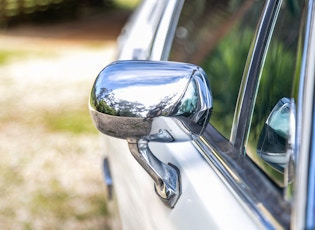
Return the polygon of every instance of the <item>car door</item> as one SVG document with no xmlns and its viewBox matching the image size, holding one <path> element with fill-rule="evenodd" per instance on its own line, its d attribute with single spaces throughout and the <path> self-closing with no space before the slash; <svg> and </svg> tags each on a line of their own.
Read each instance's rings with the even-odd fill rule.
<svg viewBox="0 0 315 230">
<path fill-rule="evenodd" d="M 298 51 L 303 52 L 296 41 L 304 38 L 305 28 L 300 30 L 300 21 L 303 10 L 303 4 L 295 2 L 268 1 L 264 2 L 247 0 L 237 4 L 233 1 L 199 1 L 173 2 L 164 6 L 166 10 L 162 14 L 151 41 L 150 51 L 145 47 L 140 53 L 146 53 L 143 59 L 163 60 L 167 59 L 191 63 L 202 66 L 208 76 L 213 99 L 213 111 L 208 125 L 203 136 L 193 139 L 175 125 L 170 123 L 164 124 L 174 133 L 175 141 L 167 143 L 163 142 L 150 142 L 149 147 L 152 154 L 161 162 L 175 166 L 179 173 L 180 188 L 178 198 L 171 207 L 163 203 L 157 194 L 152 179 L 131 154 L 126 141 L 103 135 L 104 151 L 109 161 L 113 177 L 114 190 L 117 196 L 122 224 L 125 229 L 228 229 L 241 228 L 245 229 L 268 228 L 288 228 L 290 224 L 291 206 L 290 181 L 285 179 L 287 174 L 282 173 L 282 185 L 265 170 L 255 158 L 256 150 L 250 155 L 252 140 L 259 142 L 259 131 L 252 134 L 255 129 L 260 130 L 271 116 L 275 103 L 268 101 L 269 112 L 265 109 L 259 109 L 265 112 L 262 116 L 255 114 L 255 107 L 260 105 L 259 87 L 263 86 L 260 80 L 269 75 L 263 73 L 268 70 L 269 53 L 273 58 L 272 49 L 281 50 L 276 54 L 277 60 L 284 58 L 280 40 L 290 32 L 291 28 L 279 35 L 273 35 L 275 31 L 281 30 L 286 20 L 282 19 L 282 12 L 291 13 L 293 33 L 294 46 L 288 41 L 283 43 L 292 45 L 294 53 L 289 58 L 290 66 L 298 68 L 301 59 Z M 281 93 L 274 97 L 285 105 L 287 100 L 281 101 L 282 97 L 295 98 L 289 93 Z M 289 115 L 293 113 L 291 99 L 288 104 Z M 288 71 L 294 78 L 294 71 L 289 69 Z M 264 150 L 265 144 L 260 144 L 260 150 Z M 291 164 L 284 162 L 286 170 Z M 131 53 L 139 53 L 137 47 Z M 289 90 L 294 87 L 284 87 Z M 282 65 L 276 62 L 276 66 Z"/>
</svg>

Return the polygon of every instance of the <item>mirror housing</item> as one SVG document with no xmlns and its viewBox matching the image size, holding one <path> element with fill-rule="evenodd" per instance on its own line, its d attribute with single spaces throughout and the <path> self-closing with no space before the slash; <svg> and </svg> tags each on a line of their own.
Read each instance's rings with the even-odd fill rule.
<svg viewBox="0 0 315 230">
<path fill-rule="evenodd" d="M 168 207 L 173 208 L 181 195 L 180 172 L 174 164 L 161 162 L 151 151 L 148 144 L 150 141 L 163 142 L 182 141 L 175 138 L 179 132 L 174 131 L 178 126 L 187 134 L 189 140 L 200 137 L 209 121 L 212 109 L 212 99 L 206 75 L 200 67 L 189 64 L 173 62 L 147 61 L 119 61 L 111 64 L 102 70 L 95 81 L 91 92 L 89 108 L 94 123 L 98 130 L 104 134 L 114 137 L 126 139 L 131 153 L 139 163 L 152 178 L 155 183 L 155 190 L 159 197 Z M 175 126 L 173 130 L 169 125 L 175 122 Z"/>
<path fill-rule="evenodd" d="M 107 135 L 124 139 L 131 138 L 137 139 L 150 134 L 153 119 L 157 117 L 162 117 L 177 119 L 192 136 L 197 136 L 201 135 L 209 121 L 212 108 L 212 99 L 205 72 L 200 67 L 189 64 L 173 62 L 147 61 L 119 61 L 111 64 L 103 69 L 98 76 L 93 86 L 90 98 L 90 104 L 89 109 L 96 128 L 101 132 Z"/>
</svg>

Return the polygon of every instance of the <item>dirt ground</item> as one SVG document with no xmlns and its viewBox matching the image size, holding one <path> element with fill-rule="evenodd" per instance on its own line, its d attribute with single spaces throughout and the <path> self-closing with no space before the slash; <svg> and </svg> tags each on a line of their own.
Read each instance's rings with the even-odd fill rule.
<svg viewBox="0 0 315 230">
<path fill-rule="evenodd" d="M 48 25 L 25 25 L 10 29 L 0 31 L 0 53 L 9 53 L 10 57 L 0 67 L 0 155 L 0 223 L 1 229 L 118 229 L 117 224 L 112 218 L 115 213 L 111 211 L 111 204 L 106 201 L 106 190 L 103 182 L 101 166 L 102 161 L 99 135 L 95 130 L 89 117 L 87 104 L 90 90 L 94 80 L 100 70 L 114 58 L 115 40 L 130 13 L 129 11 L 120 11 L 116 10 L 95 15 L 86 15 L 78 20 Z"/>
</svg>

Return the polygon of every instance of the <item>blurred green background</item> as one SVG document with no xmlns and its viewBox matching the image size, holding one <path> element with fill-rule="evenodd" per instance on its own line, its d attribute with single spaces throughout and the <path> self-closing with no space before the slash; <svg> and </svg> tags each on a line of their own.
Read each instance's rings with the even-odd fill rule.
<svg viewBox="0 0 315 230">
<path fill-rule="evenodd" d="M 114 202 L 106 199 L 107 194 L 102 176 L 102 148 L 99 134 L 94 127 L 88 111 L 88 98 L 93 82 L 99 71 L 113 60 L 115 49 L 115 40 L 124 24 L 139 1 L 134 0 L 0 0 L 0 155 L 0 229 L 119 229 L 120 225 L 116 218 L 118 214 Z"/>
<path fill-rule="evenodd" d="M 26 22 L 40 23 L 47 22 L 52 22 L 64 20 L 74 19 L 78 17 L 83 13 L 87 11 L 98 11 L 109 10 L 115 8 L 120 8 L 131 9 L 135 7 L 140 0 L 0 0 L 0 24 L 2 27 L 15 25 Z"/>
</svg>

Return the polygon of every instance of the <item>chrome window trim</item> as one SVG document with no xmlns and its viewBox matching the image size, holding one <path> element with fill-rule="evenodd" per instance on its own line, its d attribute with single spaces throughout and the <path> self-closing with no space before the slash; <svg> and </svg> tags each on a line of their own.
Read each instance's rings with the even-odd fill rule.
<svg viewBox="0 0 315 230">
<path fill-rule="evenodd" d="M 313 119 L 312 126 L 312 131 L 311 138 L 312 136 L 311 143 L 311 149 L 309 159 L 309 163 L 307 187 L 307 199 L 306 216 L 306 220 L 305 229 L 314 229 L 315 227 L 315 222 L 314 218 L 315 216 L 315 124 L 314 120 L 315 114 L 315 99 L 313 94 L 313 111 L 312 115 Z"/>
<path fill-rule="evenodd" d="M 163 48 L 161 56 L 161 60 L 168 60 L 171 48 L 173 43 L 176 30 L 179 19 L 185 0 L 178 0 L 173 13 L 170 25 L 165 41 L 165 45 Z"/>
<path fill-rule="evenodd" d="M 168 0 L 153 0 L 149 1 L 142 1 L 137 9 L 132 16 L 130 21 L 123 28 L 121 33 L 117 39 L 118 51 L 117 60 L 147 60 L 150 56 L 153 43 L 159 24 L 163 17 L 164 11 L 168 4 Z"/>
<path fill-rule="evenodd" d="M 251 46 L 244 71 L 236 106 L 232 127 L 230 141 L 236 148 L 240 149 L 241 153 L 244 153 L 244 145 L 248 135 L 251 115 L 253 112 L 257 89 L 261 72 L 261 65 L 263 65 L 276 21 L 281 6 L 282 0 L 270 0 L 266 1 L 262 16 L 259 22 L 252 45 Z"/>
<path fill-rule="evenodd" d="M 307 193 L 313 191 L 308 182 L 315 180 L 314 176 L 308 180 L 297 180 L 295 187 L 295 193 L 293 203 L 284 199 L 281 194 L 268 178 L 252 163 L 250 159 L 240 153 L 247 135 L 246 131 L 248 128 L 242 127 L 251 121 L 237 121 L 245 114 L 249 114 L 247 107 L 252 104 L 253 98 L 238 105 L 239 114 L 236 114 L 236 122 L 234 128 L 238 135 L 242 134 L 243 139 L 237 139 L 236 136 L 231 137 L 232 143 L 226 144 L 230 141 L 226 139 L 209 124 L 202 138 L 198 139 L 195 143 L 197 148 L 227 185 L 240 201 L 244 205 L 250 209 L 263 224 L 266 228 L 305 229 L 306 225 L 314 216 L 308 214 L 308 219 L 305 218 L 307 205 L 306 201 Z M 308 15 L 306 26 L 307 30 L 305 36 L 299 93 L 299 107 L 297 119 L 297 133 L 296 138 L 300 137 L 296 143 L 301 143 L 297 148 L 300 155 L 297 162 L 298 166 L 296 178 L 307 178 L 309 172 L 308 169 L 310 147 L 312 147 L 313 153 L 313 170 L 315 167 L 315 162 L 314 158 L 315 150 L 315 143 L 310 141 L 311 135 L 311 129 L 310 124 L 315 115 L 314 95 L 315 83 L 315 68 L 314 64 L 315 56 L 315 5 L 313 0 L 310 0 L 307 7 Z M 257 57 L 263 58 L 267 48 L 266 44 L 261 44 L 260 50 L 252 50 L 249 56 L 250 62 L 245 70 L 244 76 L 243 89 L 243 97 L 253 95 L 248 92 L 253 92 L 258 72 L 256 68 L 260 65 L 252 66 L 253 56 L 258 51 Z M 261 36 L 260 29 L 265 29 L 265 36 L 272 31 L 260 26 L 256 36 Z M 276 8 L 281 1 L 271 1 L 266 4 L 266 10 L 268 10 L 268 4 L 273 4 Z M 248 176 L 253 174 L 258 175 L 254 179 Z M 269 193 L 269 197 L 265 197 L 266 189 Z M 276 215 L 277 219 L 269 218 Z M 264 191 L 260 191 L 259 188 L 264 188 Z M 258 37 L 254 40 L 257 44 Z M 249 74 L 256 73 L 256 79 L 254 75 Z M 300 127 L 306 127 L 302 131 Z M 267 15 L 265 11 L 263 18 Z M 315 135 L 315 129 L 312 134 Z M 253 68 L 253 72 L 249 71 Z"/>
<path fill-rule="evenodd" d="M 150 60 L 167 60 L 171 47 L 176 28 L 184 1 L 185 0 L 169 0 L 166 7 L 165 6 L 165 11 L 160 21 L 153 43 L 150 55 Z"/>
<path fill-rule="evenodd" d="M 209 124 L 207 127 L 203 136 L 195 141 L 197 148 L 207 161 L 212 168 L 216 171 L 226 184 L 236 196 L 245 209 L 250 210 L 249 213 L 254 214 L 255 219 L 267 229 L 274 228 L 278 229 L 280 228 L 289 229 L 290 223 L 291 206 L 289 202 L 283 199 L 283 198 L 277 187 L 266 177 L 250 159 L 243 155 L 239 154 L 239 149 L 236 148 L 211 125 Z"/>
<path fill-rule="evenodd" d="M 281 6 L 282 0 L 268 0 L 265 5 L 263 13 L 256 31 L 255 38 L 250 51 L 244 72 L 235 114 L 233 124 L 230 141 L 226 139 L 209 124 L 203 137 L 195 141 L 197 148 L 222 179 L 245 207 L 249 208 L 263 226 L 267 228 L 280 228 L 289 229 L 291 222 L 291 203 L 284 199 L 278 187 L 274 185 L 248 157 L 242 154 L 244 150 L 244 145 L 248 135 L 250 120 L 254 105 L 256 90 L 261 72 L 261 65 L 263 64 L 278 14 Z"/>
<path fill-rule="evenodd" d="M 311 141 L 311 126 L 313 117 L 312 113 L 313 109 L 315 73 L 314 65 L 315 55 L 315 5 L 313 0 L 307 1 L 307 16 L 305 28 L 304 51 L 303 49 L 302 63 L 300 75 L 300 82 L 298 98 L 298 104 L 297 117 L 296 152 L 300 154 L 297 158 L 296 178 L 306 178 L 304 179 L 296 180 L 293 204 L 292 225 L 294 229 L 304 229 L 306 224 L 307 190 L 307 182 L 309 162 L 309 157 L 311 146 L 315 145 Z"/>
</svg>

